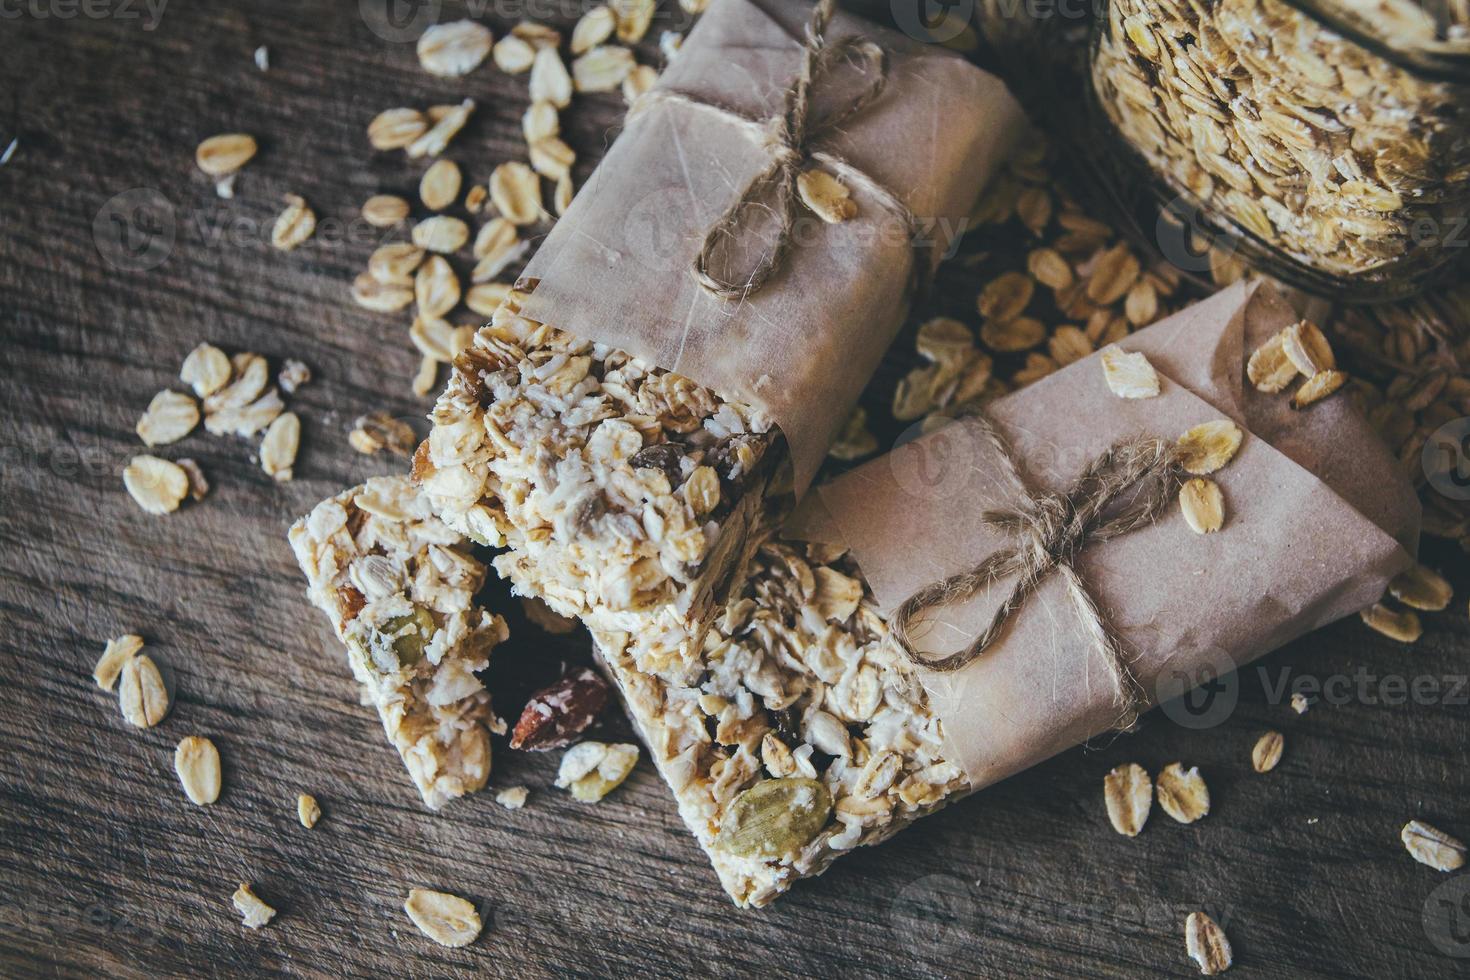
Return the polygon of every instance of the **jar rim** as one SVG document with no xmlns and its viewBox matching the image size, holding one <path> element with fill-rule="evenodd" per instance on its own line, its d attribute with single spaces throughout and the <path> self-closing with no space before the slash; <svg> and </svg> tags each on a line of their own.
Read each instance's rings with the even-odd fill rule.
<svg viewBox="0 0 1470 980">
<path fill-rule="evenodd" d="M 1361 18 L 1353 17 L 1338 0 L 1280 0 L 1285 4 L 1310 17 L 1329 29 L 1423 80 L 1463 84 L 1470 84 L 1470 41 L 1446 41 L 1416 42 L 1411 46 L 1393 43 Z"/>
</svg>

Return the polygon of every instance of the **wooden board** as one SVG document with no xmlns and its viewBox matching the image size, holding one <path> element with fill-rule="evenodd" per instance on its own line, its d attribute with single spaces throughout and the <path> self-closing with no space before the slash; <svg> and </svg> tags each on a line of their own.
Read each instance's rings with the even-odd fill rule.
<svg viewBox="0 0 1470 980">
<path fill-rule="evenodd" d="M 346 292 L 377 241 L 353 219 L 372 192 L 413 193 L 421 166 L 367 149 L 365 123 L 382 108 L 477 99 L 481 106 L 450 155 L 478 182 L 500 161 L 519 158 L 526 82 L 484 67 L 462 82 L 436 80 L 418 69 L 411 44 L 384 42 L 350 3 L 169 3 L 153 30 L 143 5 L 37 0 L 0 20 L 0 131 L 20 144 L 0 175 L 0 404 L 3 408 L 0 604 L 0 973 L 16 976 L 209 976 L 264 971 L 309 975 L 1083 975 L 1193 974 L 1182 945 L 1185 914 L 1202 907 L 1228 928 L 1241 976 L 1431 976 L 1462 970 L 1470 877 L 1444 875 L 1410 861 L 1397 835 L 1413 816 L 1470 838 L 1464 567 L 1452 614 L 1428 615 L 1425 640 L 1407 649 L 1344 621 L 1240 674 L 1235 708 L 1211 729 L 1187 729 L 1156 713 L 1136 736 L 1066 754 L 844 861 L 762 913 L 729 905 L 648 762 L 606 802 L 589 807 L 552 788 L 556 757 L 497 751 L 495 785 L 530 785 L 529 806 L 509 813 L 486 794 L 432 816 L 423 810 L 370 712 L 359 707 L 338 646 L 308 604 L 283 534 L 319 498 L 400 462 L 354 455 L 344 441 L 354 417 L 373 409 L 420 417 L 428 406 L 407 390 L 416 362 L 402 319 L 356 309 Z M 290 401 L 305 423 L 296 481 L 277 486 L 260 471 L 247 444 L 198 432 L 164 454 L 197 458 L 215 487 L 208 499 L 164 520 L 142 514 L 124 492 L 119 472 L 140 446 L 131 428 L 155 391 L 172 384 L 183 355 L 205 338 L 227 348 L 306 360 L 317 377 Z M 1130 759 L 1155 771 L 1174 759 L 1201 766 L 1213 793 L 1213 814 L 1190 827 L 1159 814 L 1136 840 L 1115 835 L 1103 815 L 1101 776 Z M 131 730 L 88 675 L 107 637 L 140 631 L 175 690 L 173 713 L 154 730 Z M 435 948 L 411 927 L 400 906 L 414 884 L 467 894 L 488 912 L 484 936 L 463 951 Z M 519 631 L 494 668 L 504 709 L 585 646 Z M 171 768 L 172 747 L 186 733 L 211 736 L 224 756 L 226 791 L 206 810 L 185 803 Z M 199 139 L 231 129 L 257 134 L 263 149 L 224 202 L 191 163 Z M 584 179 L 618 122 L 622 102 L 612 95 L 579 98 L 563 123 Z M 290 255 L 268 247 L 269 226 L 287 191 L 306 196 L 323 222 L 316 239 Z M 244 931 L 228 897 L 245 880 L 281 912 L 266 930 Z M 1287 708 L 1282 682 L 1335 678 L 1345 685 L 1300 717 Z M 1250 745 L 1268 727 L 1286 732 L 1285 760 L 1267 777 L 1250 771 Z M 880 413 L 913 345 L 900 340 L 867 400 Z M 935 302 L 968 311 L 977 283 L 949 273 Z M 1438 695 L 1395 705 L 1391 677 L 1438 682 Z M 294 798 L 311 791 L 326 813 L 313 832 L 296 824 Z M 517 19 L 520 3 L 485 16 L 499 33 Z M 272 68 L 258 72 L 250 52 L 268 44 Z M 1445 566 L 1463 557 L 1443 547 L 1430 556 Z"/>
</svg>

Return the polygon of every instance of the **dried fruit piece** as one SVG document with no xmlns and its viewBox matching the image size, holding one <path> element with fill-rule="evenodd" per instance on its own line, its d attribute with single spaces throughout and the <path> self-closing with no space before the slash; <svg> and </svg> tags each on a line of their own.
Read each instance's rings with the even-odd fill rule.
<svg viewBox="0 0 1470 980">
<path fill-rule="evenodd" d="M 1182 435 L 1176 444 L 1182 467 L 1190 474 L 1200 476 L 1212 473 L 1224 466 L 1232 459 L 1242 442 L 1243 433 L 1235 423 L 1226 419 L 1219 419 L 1194 426 Z"/>
<path fill-rule="evenodd" d="M 507 809 L 514 810 L 520 809 L 525 805 L 529 791 L 525 786 L 517 786 L 499 790 L 496 794 L 496 802 Z"/>
<path fill-rule="evenodd" d="M 1140 765 L 1129 763 L 1115 768 L 1104 777 L 1105 803 L 1109 819 L 1116 832 L 1134 838 L 1143 829 L 1151 809 L 1153 797 L 1153 787 L 1147 772 Z"/>
<path fill-rule="evenodd" d="M 196 164 L 203 172 L 212 177 L 224 177 L 241 169 L 257 153 L 257 143 L 253 137 L 240 133 L 227 133 L 211 137 L 200 143 L 196 149 Z"/>
<path fill-rule="evenodd" d="M 1284 354 L 1298 372 L 1308 377 L 1336 368 L 1335 358 L 1327 340 L 1318 327 L 1310 321 L 1302 320 L 1284 329 L 1281 335 Z"/>
<path fill-rule="evenodd" d="M 491 52 L 493 40 L 492 32 L 482 24 L 467 19 L 435 24 L 426 29 L 417 42 L 416 51 L 421 66 L 431 74 L 442 77 L 460 77 L 477 68 Z"/>
<path fill-rule="evenodd" d="M 529 751 L 543 751 L 566 746 L 590 726 L 606 704 L 609 693 L 608 683 L 592 669 L 581 666 L 551 685 L 533 694 L 523 710 L 511 736 L 510 748 Z"/>
<path fill-rule="evenodd" d="M 459 166 L 450 160 L 442 159 L 432 164 L 421 178 L 419 186 L 420 198 L 426 207 L 434 211 L 440 211 L 454 203 L 458 196 L 462 182 L 462 176 Z"/>
<path fill-rule="evenodd" d="M 1368 626 L 1383 635 L 1400 642 L 1414 643 L 1422 636 L 1422 626 L 1416 614 L 1411 611 L 1396 611 L 1379 602 L 1360 612 L 1361 619 Z"/>
<path fill-rule="evenodd" d="M 596 47 L 574 60 L 571 67 L 575 90 L 584 93 L 607 92 L 618 88 L 634 68 L 636 64 L 632 51 L 625 48 L 614 45 Z"/>
<path fill-rule="evenodd" d="M 1108 387 L 1115 394 L 1124 398 L 1155 398 L 1160 392 L 1160 383 L 1157 373 L 1142 352 L 1127 353 L 1114 344 L 1104 348 L 1100 355 L 1100 361 Z"/>
<path fill-rule="evenodd" d="M 287 207 L 277 218 L 272 230 L 271 244 L 277 249 L 290 251 L 300 245 L 312 235 L 316 226 L 316 217 L 303 198 L 294 194 L 286 194 Z"/>
<path fill-rule="evenodd" d="M 156 515 L 163 515 L 174 512 L 189 491 L 188 475 L 175 463 L 150 455 L 140 455 L 132 458 L 123 473 L 123 480 L 126 488 L 134 500 L 145 512 Z"/>
<path fill-rule="evenodd" d="M 1186 522 L 1193 531 L 1200 534 L 1208 534 L 1219 530 L 1223 524 L 1224 514 L 1222 492 L 1214 481 L 1202 478 L 1193 478 L 1182 484 L 1179 493 L 1179 503 Z"/>
<path fill-rule="evenodd" d="M 1233 961 L 1231 946 L 1223 931 L 1208 915 L 1202 912 L 1192 912 L 1187 917 L 1185 927 L 1187 952 L 1203 973 L 1210 976 L 1221 973 L 1230 967 Z"/>
<path fill-rule="evenodd" d="M 284 412 L 270 423 L 262 442 L 259 456 L 263 470 L 279 482 L 289 482 L 293 476 L 292 468 L 298 451 L 301 427 L 299 418 L 293 412 Z"/>
<path fill-rule="evenodd" d="M 135 634 L 125 634 L 108 641 L 103 653 L 96 664 L 92 675 L 98 687 L 108 691 L 113 689 L 118 677 L 126 663 L 143 648 L 143 639 Z"/>
<path fill-rule="evenodd" d="M 229 382 L 232 369 L 229 358 L 219 349 L 207 343 L 201 343 L 186 356 L 180 371 L 180 379 L 191 386 L 197 396 L 201 398 L 214 394 Z"/>
<path fill-rule="evenodd" d="M 144 414 L 137 423 L 135 431 L 145 444 L 150 447 L 175 442 L 189 434 L 199 422 L 200 414 L 194 399 L 186 395 L 165 389 L 155 395 Z"/>
<path fill-rule="evenodd" d="M 731 800 L 713 845 L 735 856 L 769 860 L 791 859 L 827 825 L 832 811 L 832 798 L 825 785 L 814 779 L 802 777 L 786 777 L 759 781 Z"/>
<path fill-rule="evenodd" d="M 1301 409 L 1322 400 L 1339 390 L 1346 383 L 1347 375 L 1341 371 L 1327 370 L 1314 375 L 1301 385 L 1293 395 L 1290 403 L 1292 408 Z"/>
<path fill-rule="evenodd" d="M 857 203 L 851 199 L 849 189 L 825 170 L 809 169 L 798 175 L 797 186 L 802 201 L 809 209 L 824 221 L 830 223 L 840 223 L 857 215 Z"/>
<path fill-rule="evenodd" d="M 124 663 L 120 672 L 119 699 L 121 711 L 125 719 L 134 726 L 145 728 L 155 726 L 167 714 L 169 703 L 168 695 L 161 676 L 156 666 L 147 654 L 138 654 Z"/>
<path fill-rule="evenodd" d="M 582 742 L 569 749 L 560 763 L 556 786 L 569 789 L 575 799 L 584 802 L 597 802 L 624 781 L 636 764 L 639 750 L 635 745 L 619 743 Z"/>
<path fill-rule="evenodd" d="M 1247 363 L 1247 376 L 1256 389 L 1265 393 L 1279 393 L 1298 376 L 1298 370 L 1287 355 L 1285 348 L 1285 330 L 1274 335 L 1253 352 Z"/>
<path fill-rule="evenodd" d="M 535 172 L 528 165 L 515 161 L 500 164 L 493 172 L 489 182 L 490 197 L 501 216 L 515 225 L 526 225 L 535 223 L 543 213 L 540 182 Z"/>
<path fill-rule="evenodd" d="M 420 248 L 437 253 L 446 254 L 455 252 L 467 242 L 469 237 L 469 229 L 465 222 L 457 217 L 442 215 L 437 215 L 418 223 L 412 230 L 411 236 L 414 244 Z"/>
<path fill-rule="evenodd" d="M 368 124 L 368 136 L 370 144 L 377 150 L 389 150 L 407 147 L 424 134 L 428 127 L 428 122 L 422 113 L 415 109 L 407 108 L 395 108 L 382 111 Z"/>
<path fill-rule="evenodd" d="M 394 195 L 374 195 L 364 202 L 361 211 L 362 216 L 370 225 L 380 228 L 392 227 L 407 219 L 410 212 L 409 203 L 404 198 Z"/>
<path fill-rule="evenodd" d="M 473 904 L 464 898 L 437 891 L 415 888 L 410 891 L 404 905 L 405 912 L 422 933 L 440 945 L 453 948 L 463 947 L 474 941 L 482 929 L 481 919 Z"/>
<path fill-rule="evenodd" d="M 1268 731 L 1259 737 L 1252 750 L 1252 766 L 1257 773 L 1265 773 L 1274 769 L 1279 762 L 1284 748 L 1284 739 L 1281 733 L 1276 731 Z"/>
<path fill-rule="evenodd" d="M 308 794 L 299 794 L 297 800 L 297 813 L 299 822 L 307 829 L 312 829 L 320 818 L 322 813 L 321 809 L 314 797 Z"/>
<path fill-rule="evenodd" d="M 1209 813 L 1210 801 L 1208 789 L 1196 766 L 1186 771 L 1179 762 L 1168 764 L 1160 773 L 1157 780 L 1157 793 L 1160 806 L 1173 819 L 1183 824 L 1193 823 Z"/>
<path fill-rule="evenodd" d="M 248 883 L 241 883 L 232 896 L 232 901 L 236 909 L 243 917 L 243 926 L 252 929 L 258 929 L 267 924 L 276 914 L 276 910 L 257 897 Z"/>
<path fill-rule="evenodd" d="M 1412 608 L 1427 611 L 1440 611 L 1445 609 L 1453 597 L 1453 590 L 1449 582 L 1441 575 L 1425 566 L 1416 564 L 1398 575 L 1389 584 L 1388 591 L 1395 598 Z"/>
<path fill-rule="evenodd" d="M 1401 839 L 1409 853 L 1419 862 L 1440 871 L 1453 871 L 1465 864 L 1466 848 L 1463 843 L 1434 827 L 1418 820 L 1412 820 L 1402 828 Z"/>
<path fill-rule="evenodd" d="M 175 771 L 188 798 L 197 805 L 208 805 L 217 801 L 222 783 L 220 758 L 217 748 L 208 738 L 197 736 L 187 736 L 177 744 L 174 760 Z"/>
</svg>

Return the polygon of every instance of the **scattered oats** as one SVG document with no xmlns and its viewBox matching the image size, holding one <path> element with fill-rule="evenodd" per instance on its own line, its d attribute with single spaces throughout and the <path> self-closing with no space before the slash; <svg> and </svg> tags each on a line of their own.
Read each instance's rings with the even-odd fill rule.
<svg viewBox="0 0 1470 980">
<path fill-rule="evenodd" d="M 267 429 L 260 448 L 260 460 L 263 470 L 278 482 L 289 482 L 293 477 L 293 467 L 299 445 L 300 435 L 300 419 L 292 412 L 284 412 L 276 417 Z"/>
<path fill-rule="evenodd" d="M 1062 255 L 1052 248 L 1044 247 L 1032 251 L 1028 256 L 1027 263 L 1028 270 L 1034 279 L 1054 290 L 1061 290 L 1071 285 L 1074 280 L 1074 275 L 1071 267 Z"/>
<path fill-rule="evenodd" d="M 410 158 L 439 155 L 464 126 L 477 105 L 473 100 L 468 98 L 456 106 L 448 107 L 441 117 L 436 120 L 431 128 L 408 145 L 405 151 Z"/>
<path fill-rule="evenodd" d="M 629 44 L 636 44 L 646 35 L 655 12 L 656 0 L 612 0 L 609 4 L 616 19 L 616 34 L 619 40 Z"/>
<path fill-rule="evenodd" d="M 200 416 L 197 404 L 190 396 L 165 389 L 155 395 L 144 414 L 137 423 L 135 430 L 140 439 L 149 447 L 172 443 L 184 438 L 197 426 Z"/>
<path fill-rule="evenodd" d="M 572 166 L 575 161 L 575 152 L 563 141 L 556 137 L 547 137 L 529 145 L 528 150 L 531 164 L 534 170 L 552 180 L 558 180 L 569 175 Z"/>
<path fill-rule="evenodd" d="M 570 104 L 573 92 L 572 79 L 555 47 L 540 48 L 535 54 L 530 74 L 529 93 L 533 101 L 548 101 L 558 108 L 564 108 Z"/>
<path fill-rule="evenodd" d="M 1360 612 L 1360 617 L 1365 624 L 1377 632 L 1394 640 L 1405 643 L 1414 643 L 1422 636 L 1422 626 L 1417 615 L 1411 611 L 1396 611 L 1379 602 Z"/>
<path fill-rule="evenodd" d="M 523 135 L 528 145 L 547 138 L 559 135 L 559 117 L 556 107 L 548 101 L 538 101 L 532 103 L 522 116 Z"/>
<path fill-rule="evenodd" d="M 464 297 L 465 305 L 473 312 L 486 317 L 490 316 L 510 294 L 513 288 L 508 284 L 500 283 L 480 283 L 470 287 Z"/>
<path fill-rule="evenodd" d="M 441 255 L 432 255 L 417 269 L 412 297 L 417 303 L 421 313 L 426 316 L 441 317 L 449 313 L 459 301 L 461 294 L 461 287 L 458 279 L 446 260 Z"/>
<path fill-rule="evenodd" d="M 408 218 L 410 211 L 410 205 L 404 198 L 393 195 L 373 195 L 363 205 L 361 211 L 363 218 L 374 227 L 383 228 L 395 226 Z"/>
<path fill-rule="evenodd" d="M 239 172 L 233 172 L 217 180 L 215 184 L 215 192 L 220 199 L 230 200 L 234 198 L 234 186 Z"/>
<path fill-rule="evenodd" d="M 1140 352 L 1126 353 L 1114 344 L 1106 347 L 1101 351 L 1100 360 L 1107 384 L 1112 392 L 1122 398 L 1152 398 L 1160 394 L 1160 382 L 1157 374 L 1144 354 Z"/>
<path fill-rule="evenodd" d="M 1083 331 L 1072 325 L 1059 326 L 1048 342 L 1048 351 L 1059 366 L 1065 366 L 1089 356 L 1094 350 L 1093 344 Z"/>
<path fill-rule="evenodd" d="M 196 501 L 202 500 L 208 493 L 210 486 L 201 469 L 193 459 L 187 458 L 180 458 L 177 463 L 186 473 L 189 483 L 189 498 Z"/>
<path fill-rule="evenodd" d="M 216 802 L 220 794 L 222 781 L 220 757 L 216 747 L 207 737 L 187 736 L 177 744 L 174 760 L 175 771 L 188 798 L 196 805 L 208 805 Z"/>
<path fill-rule="evenodd" d="M 1231 966 L 1233 959 L 1230 943 L 1221 928 L 1204 912 L 1192 912 L 1187 917 L 1185 926 L 1187 954 L 1196 962 L 1202 973 L 1209 975 L 1221 974 Z"/>
<path fill-rule="evenodd" d="M 305 829 L 313 829 L 322 814 L 321 809 L 314 797 L 308 794 L 299 794 L 297 800 L 297 812 L 298 820 Z"/>
<path fill-rule="evenodd" d="M 1156 286 L 1148 278 L 1140 278 L 1129 290 L 1124 302 L 1124 310 L 1126 318 L 1134 327 L 1141 327 L 1151 324 L 1159 315 L 1159 298 Z"/>
<path fill-rule="evenodd" d="M 243 917 L 243 926 L 252 929 L 258 929 L 267 924 L 276 915 L 276 910 L 269 906 L 255 894 L 248 883 L 241 883 L 232 896 L 233 905 Z"/>
<path fill-rule="evenodd" d="M 1305 714 L 1309 707 L 1308 699 L 1302 693 L 1294 693 L 1290 700 L 1290 706 L 1298 715 Z"/>
<path fill-rule="evenodd" d="M 570 42 L 571 52 L 575 55 L 580 55 L 602 44 L 612 35 L 616 25 L 616 21 L 612 11 L 605 5 L 599 5 L 589 10 L 579 19 L 572 32 Z"/>
<path fill-rule="evenodd" d="M 625 101 L 630 105 L 647 92 L 652 89 L 658 80 L 658 72 L 652 67 L 648 65 L 636 65 L 623 81 L 621 88 Z"/>
<path fill-rule="evenodd" d="M 1026 227 L 1035 235 L 1040 236 L 1049 223 L 1053 213 L 1053 205 L 1051 197 L 1044 187 L 1026 187 L 1018 195 L 1016 201 L 1016 213 Z"/>
<path fill-rule="evenodd" d="M 524 163 L 514 161 L 500 164 L 492 173 L 489 183 L 490 196 L 500 215 L 515 225 L 528 225 L 537 222 L 543 213 L 540 182 L 535 172 Z"/>
<path fill-rule="evenodd" d="M 433 211 L 439 211 L 453 204 L 457 198 L 461 187 L 462 179 L 460 168 L 452 160 L 437 160 L 422 176 L 419 187 L 420 197 L 426 207 Z"/>
<path fill-rule="evenodd" d="M 491 52 L 493 40 L 492 32 L 482 24 L 467 19 L 435 24 L 426 29 L 417 42 L 416 51 L 421 66 L 431 74 L 442 77 L 460 77 L 477 68 Z"/>
<path fill-rule="evenodd" d="M 221 388 L 203 397 L 203 410 L 207 416 L 223 409 L 244 406 L 259 397 L 265 390 L 269 382 L 268 364 L 264 358 L 250 352 L 242 352 L 228 362 L 235 379 L 228 387 Z"/>
<path fill-rule="evenodd" d="M 522 786 L 504 788 L 498 791 L 495 798 L 497 803 L 510 810 L 518 810 L 524 806 L 528 797 L 528 789 Z"/>
<path fill-rule="evenodd" d="M 206 416 L 204 422 L 206 430 L 215 435 L 233 434 L 242 437 L 250 437 L 263 430 L 280 415 L 285 407 L 276 389 L 271 388 L 265 395 L 250 404 L 239 407 L 227 407 Z"/>
<path fill-rule="evenodd" d="M 446 363 L 452 360 L 453 326 L 441 317 L 417 316 L 410 329 L 410 338 L 420 353 L 441 363 Z"/>
<path fill-rule="evenodd" d="M 1131 763 L 1116 768 L 1108 773 L 1104 781 L 1105 801 L 1109 819 L 1117 833 L 1134 838 L 1144 827 L 1152 805 L 1153 788 L 1147 772 L 1139 765 Z"/>
<path fill-rule="evenodd" d="M 268 48 L 263 45 L 256 48 L 253 55 L 255 64 L 259 70 L 263 72 L 269 70 L 269 55 Z"/>
<path fill-rule="evenodd" d="M 840 434 L 829 449 L 829 455 L 838 460 L 851 461 L 864 457 L 876 451 L 878 447 L 877 439 L 868 428 L 866 410 L 861 406 L 855 406 Z"/>
<path fill-rule="evenodd" d="M 411 236 L 415 245 L 433 252 L 448 254 L 455 252 L 467 242 L 469 237 L 469 229 L 464 221 L 453 216 L 437 215 L 418 223 L 412 230 Z"/>
<path fill-rule="evenodd" d="M 145 512 L 155 515 L 163 515 L 175 511 L 189 491 L 189 480 L 184 470 L 176 464 L 151 455 L 140 455 L 132 458 L 123 473 L 124 485 L 134 500 Z"/>
<path fill-rule="evenodd" d="M 1310 321 L 1302 320 L 1285 329 L 1282 334 L 1283 351 L 1296 370 L 1309 378 L 1318 373 L 1334 369 L 1336 365 L 1335 358 L 1328 342 L 1318 327 Z"/>
<path fill-rule="evenodd" d="M 1192 475 L 1203 476 L 1217 471 L 1231 460 L 1239 448 L 1243 439 L 1243 432 L 1231 420 L 1221 419 L 1200 424 L 1191 428 L 1180 437 L 1176 445 L 1183 468 Z"/>
<path fill-rule="evenodd" d="M 426 397 L 435 390 L 437 383 L 439 361 L 432 357 L 424 356 L 420 360 L 419 367 L 416 371 L 411 386 L 413 393 L 420 397 Z"/>
<path fill-rule="evenodd" d="M 1190 824 L 1209 814 L 1210 800 L 1208 789 L 1196 766 L 1185 771 L 1180 763 L 1175 762 L 1165 767 L 1160 773 L 1157 780 L 1157 793 L 1160 806 L 1171 817 L 1179 823 Z"/>
<path fill-rule="evenodd" d="M 639 751 L 636 745 L 619 743 L 615 744 L 588 741 L 579 743 L 567 750 L 560 763 L 556 786 L 569 789 L 574 797 L 583 802 L 596 802 L 623 782 L 636 765 Z"/>
<path fill-rule="evenodd" d="M 316 225 L 316 217 L 303 198 L 294 194 L 287 194 L 284 199 L 287 203 L 286 209 L 278 216 L 272 231 L 272 245 L 279 250 L 292 250 L 308 239 L 314 232 Z"/>
<path fill-rule="evenodd" d="M 1265 773 L 1274 769 L 1279 762 L 1284 748 L 1284 739 L 1281 733 L 1276 731 L 1268 731 L 1259 738 L 1252 750 L 1252 766 L 1257 773 Z"/>
<path fill-rule="evenodd" d="M 355 277 L 351 292 L 352 298 L 358 305 L 371 310 L 388 313 L 400 311 L 415 300 L 414 290 L 406 287 L 389 285 L 380 282 L 369 273 L 365 272 Z"/>
<path fill-rule="evenodd" d="M 626 48 L 614 45 L 596 47 L 574 60 L 571 67 L 575 90 L 585 93 L 608 92 L 618 88 L 636 65 L 633 53 Z"/>
<path fill-rule="evenodd" d="M 357 418 L 348 440 L 354 449 L 365 454 L 374 454 L 385 449 L 404 458 L 412 456 L 418 441 L 412 429 L 406 421 L 392 417 L 387 412 L 379 410 Z"/>
<path fill-rule="evenodd" d="M 815 591 L 811 600 L 811 607 L 822 619 L 837 622 L 845 622 L 856 612 L 863 596 L 863 587 L 861 582 L 830 567 L 819 567 L 814 570 Z"/>
<path fill-rule="evenodd" d="M 574 188 L 570 174 L 565 174 L 557 179 L 553 196 L 553 206 L 558 216 L 563 215 L 570 206 L 574 196 Z"/>
<path fill-rule="evenodd" d="M 1193 478 L 1182 484 L 1179 493 L 1179 504 L 1186 522 L 1193 531 L 1200 534 L 1207 534 L 1217 531 L 1222 527 L 1224 517 L 1223 498 L 1220 488 L 1214 481 L 1202 478 Z"/>
<path fill-rule="evenodd" d="M 143 648 L 143 641 L 140 636 L 133 634 L 125 634 L 108 641 L 103 653 L 96 664 L 92 675 L 98 687 L 108 691 L 113 690 L 118 677 L 125 664 Z"/>
<path fill-rule="evenodd" d="M 660 34 L 659 43 L 660 52 L 667 63 L 671 62 L 681 49 L 684 39 L 683 33 L 677 31 L 665 30 Z"/>
<path fill-rule="evenodd" d="M 156 665 L 148 655 L 139 653 L 124 662 L 120 671 L 119 700 L 121 711 L 126 721 L 136 727 L 147 728 L 158 724 L 169 711 L 169 699 L 163 680 Z"/>
<path fill-rule="evenodd" d="M 493 47 L 493 59 L 496 65 L 507 74 L 516 75 L 524 72 L 532 66 L 535 56 L 535 50 L 532 45 L 514 33 L 501 38 Z"/>
<path fill-rule="evenodd" d="M 257 152 L 257 144 L 254 138 L 246 134 L 230 133 L 213 136 L 200 143 L 196 150 L 196 165 L 206 174 L 212 177 L 219 178 L 238 171 L 250 161 Z"/>
<path fill-rule="evenodd" d="M 401 107 L 382 111 L 370 122 L 367 131 L 370 144 L 377 150 L 390 150 L 408 147 L 425 134 L 428 128 L 428 122 L 422 113 L 416 109 Z"/>
<path fill-rule="evenodd" d="M 1402 828 L 1401 838 L 1406 848 L 1416 861 L 1441 871 L 1454 871 L 1465 864 L 1466 848 L 1463 843 L 1432 826 L 1418 820 L 1412 820 Z"/>
<path fill-rule="evenodd" d="M 1302 409 L 1331 395 L 1343 386 L 1347 379 L 1347 374 L 1334 370 L 1326 370 L 1312 376 L 1298 388 L 1291 400 L 1291 408 Z"/>
<path fill-rule="evenodd" d="M 422 933 L 440 945 L 453 948 L 466 946 L 476 939 L 482 928 L 481 918 L 472 903 L 460 897 L 436 891 L 414 888 L 409 892 L 404 908 L 409 917 Z"/>
<path fill-rule="evenodd" d="M 1285 330 L 1274 335 L 1253 352 L 1247 363 L 1247 376 L 1256 389 L 1265 393 L 1279 393 L 1296 378 L 1298 371 L 1285 352 Z"/>
<path fill-rule="evenodd" d="M 288 358 L 284 362 L 277 376 L 277 381 L 279 388 L 289 394 L 294 394 L 299 387 L 309 382 L 312 376 L 309 367 L 300 360 Z"/>
<path fill-rule="evenodd" d="M 385 285 L 411 286 L 414 281 L 414 274 L 421 264 L 425 256 L 425 250 L 416 245 L 408 242 L 393 242 L 379 247 L 369 258 L 368 273 L 376 280 Z"/>
<path fill-rule="evenodd" d="M 1453 598 L 1453 590 L 1449 582 L 1438 573 L 1422 565 L 1417 564 L 1393 578 L 1388 587 L 1390 595 L 1412 608 L 1427 611 L 1443 611 Z"/>
<path fill-rule="evenodd" d="M 839 223 L 855 216 L 858 210 L 856 202 L 851 199 L 849 190 L 831 174 L 819 169 L 809 169 L 799 174 L 797 182 L 798 191 L 804 204 L 823 221 L 830 223 Z"/>
<path fill-rule="evenodd" d="M 485 283 L 494 279 L 513 263 L 520 261 L 529 250 L 531 243 L 513 237 L 507 242 L 497 235 L 497 243 L 480 258 L 471 274 L 471 280 L 475 283 Z M 498 217 L 495 221 L 504 221 Z"/>
<path fill-rule="evenodd" d="M 580 623 L 575 619 L 563 616 L 555 612 L 541 599 L 533 597 L 522 597 L 521 602 L 527 618 L 533 625 L 544 631 L 553 635 L 567 635 L 575 631 Z"/>
<path fill-rule="evenodd" d="M 1124 297 L 1136 281 L 1141 272 L 1139 261 L 1131 252 L 1125 243 L 1121 242 L 1099 255 L 1086 287 L 1086 296 L 1094 302 L 1105 305 L 1111 305 Z"/>
<path fill-rule="evenodd" d="M 1034 281 L 1021 273 L 1012 271 L 1003 273 L 985 285 L 977 298 L 977 310 L 985 320 L 1005 323 L 1018 317 L 1030 301 L 1034 293 Z"/>
<path fill-rule="evenodd" d="M 980 341 L 996 353 L 1016 353 L 1030 349 L 1041 343 L 1046 338 L 1046 328 L 1039 320 L 1033 317 L 1024 316 L 1004 321 L 987 320 L 982 323 L 980 330 Z"/>
<path fill-rule="evenodd" d="M 523 20 L 512 28 L 512 34 L 524 40 L 537 50 L 549 47 L 558 48 L 561 44 L 561 33 L 553 28 L 536 22 Z"/>
</svg>

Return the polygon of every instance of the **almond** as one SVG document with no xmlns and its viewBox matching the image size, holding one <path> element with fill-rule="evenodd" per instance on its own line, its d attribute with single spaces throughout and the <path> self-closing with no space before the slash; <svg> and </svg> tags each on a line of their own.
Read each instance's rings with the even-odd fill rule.
<svg viewBox="0 0 1470 980">
<path fill-rule="evenodd" d="M 553 684 L 535 693 L 526 705 L 513 731 L 510 743 L 511 748 L 529 751 L 543 751 L 567 746 L 581 733 L 587 729 L 606 704 L 609 692 L 608 684 L 592 669 L 584 667 L 574 670 Z"/>
</svg>

